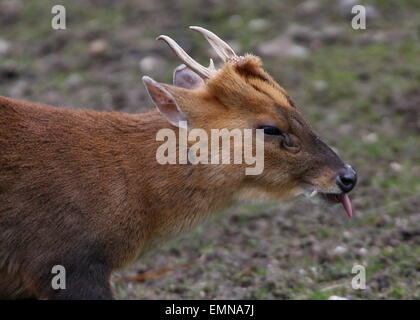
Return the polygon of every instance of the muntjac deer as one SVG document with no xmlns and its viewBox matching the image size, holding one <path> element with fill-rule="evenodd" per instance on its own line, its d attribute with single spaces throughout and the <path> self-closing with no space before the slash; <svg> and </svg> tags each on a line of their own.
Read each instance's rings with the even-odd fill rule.
<svg viewBox="0 0 420 320">
<path fill-rule="evenodd" d="M 353 213 L 347 193 L 356 185 L 356 173 L 337 156 L 311 129 L 286 91 L 263 70 L 260 59 L 252 55 L 237 56 L 227 44 L 210 31 L 199 27 L 190 27 L 203 35 L 223 61 L 223 65 L 217 70 L 211 60 L 210 67 L 204 67 L 191 58 L 175 41 L 166 36 L 160 36 L 185 63 L 174 71 L 174 85 L 158 83 L 148 77 L 143 77 L 144 84 L 157 110 L 139 114 L 61 109 L 0 96 L 0 298 L 79 299 L 111 299 L 110 274 L 128 265 L 152 247 L 188 228 L 213 213 L 232 204 L 239 199 L 262 198 L 281 199 L 302 194 L 316 196 L 331 204 L 342 202 L 349 217 Z M 162 142 L 155 139 L 160 129 L 174 129 L 176 135 L 199 128 L 209 132 L 213 129 L 261 129 L 264 143 L 264 170 L 259 174 L 245 175 L 245 163 L 194 164 L 190 163 L 162 164 L 157 161 L 156 153 Z M 66 290 L 54 289 L 52 285 L 52 268 L 57 265 L 64 266 L 66 273 Z"/>
</svg>

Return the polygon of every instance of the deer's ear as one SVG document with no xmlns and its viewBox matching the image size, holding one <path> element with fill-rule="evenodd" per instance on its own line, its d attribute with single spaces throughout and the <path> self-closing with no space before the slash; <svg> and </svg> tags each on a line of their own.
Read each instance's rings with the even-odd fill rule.
<svg viewBox="0 0 420 320">
<path fill-rule="evenodd" d="M 194 89 L 200 86 L 204 83 L 203 79 L 185 65 L 181 63 L 181 65 L 177 67 L 174 71 L 173 76 L 173 84 L 176 86 L 188 89 Z"/>
<path fill-rule="evenodd" d="M 173 95 L 161 84 L 155 81 L 151 78 L 145 75 L 142 79 L 151 98 L 156 107 L 161 114 L 173 125 L 177 127 L 181 126 L 180 121 L 186 122 L 187 118 L 185 114 L 181 111 Z"/>
</svg>

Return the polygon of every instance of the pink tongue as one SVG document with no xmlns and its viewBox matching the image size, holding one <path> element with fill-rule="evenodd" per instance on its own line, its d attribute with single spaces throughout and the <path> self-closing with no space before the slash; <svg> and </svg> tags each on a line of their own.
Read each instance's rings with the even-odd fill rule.
<svg viewBox="0 0 420 320">
<path fill-rule="evenodd" d="M 343 206 L 347 214 L 348 218 L 352 218 L 352 206 L 350 200 L 350 199 L 347 194 L 343 194 L 345 195 L 342 195 L 340 200 L 341 200 Z"/>
</svg>

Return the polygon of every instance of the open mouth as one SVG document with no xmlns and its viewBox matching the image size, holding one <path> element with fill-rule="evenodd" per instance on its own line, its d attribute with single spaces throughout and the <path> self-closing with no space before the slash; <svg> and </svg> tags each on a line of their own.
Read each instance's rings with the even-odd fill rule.
<svg viewBox="0 0 420 320">
<path fill-rule="evenodd" d="M 351 202 L 349 197 L 348 194 L 344 193 L 328 193 L 315 190 L 310 193 L 306 193 L 307 196 L 314 199 L 316 195 L 317 197 L 315 198 L 321 199 L 326 203 L 330 205 L 341 203 L 348 217 L 348 218 L 352 218 L 353 212 Z"/>
<path fill-rule="evenodd" d="M 333 203 L 341 203 L 343 206 L 348 218 L 352 218 L 352 207 L 351 202 L 349 196 L 345 193 L 336 194 L 334 193 L 325 193 L 319 192 L 319 194 L 326 202 Z"/>
</svg>

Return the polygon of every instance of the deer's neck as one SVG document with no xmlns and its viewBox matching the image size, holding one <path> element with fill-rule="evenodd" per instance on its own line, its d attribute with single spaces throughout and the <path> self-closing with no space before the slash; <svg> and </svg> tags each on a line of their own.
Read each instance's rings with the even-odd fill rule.
<svg viewBox="0 0 420 320">
<path fill-rule="evenodd" d="M 147 229 L 143 230 L 146 234 L 147 241 L 154 243 L 160 240 L 177 234 L 191 227 L 215 212 L 227 207 L 232 203 L 237 184 L 234 178 L 226 170 L 226 165 L 181 164 L 162 164 L 157 161 L 156 156 L 157 149 L 162 145 L 163 141 L 156 141 L 156 134 L 160 129 L 171 128 L 158 112 L 153 111 L 136 116 L 141 129 L 134 130 L 130 137 L 130 145 L 138 145 L 129 152 L 133 154 L 129 157 L 131 171 L 130 175 L 129 188 L 132 198 L 138 198 L 142 223 Z M 179 135 L 178 128 L 172 127 L 178 140 Z"/>
</svg>

